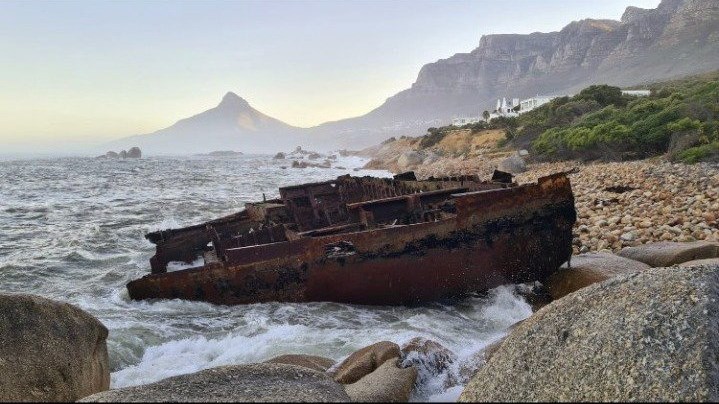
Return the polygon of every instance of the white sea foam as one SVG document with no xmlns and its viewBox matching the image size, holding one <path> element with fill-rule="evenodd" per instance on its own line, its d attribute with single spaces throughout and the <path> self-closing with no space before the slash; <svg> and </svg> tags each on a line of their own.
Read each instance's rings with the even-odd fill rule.
<svg viewBox="0 0 719 404">
<path fill-rule="evenodd" d="M 204 264 L 204 257 L 198 257 L 190 263 L 188 263 L 181 261 L 172 261 L 168 262 L 167 267 L 167 271 L 169 272 L 198 267 L 203 266 Z"/>
<path fill-rule="evenodd" d="M 421 368 L 423 382 L 413 400 L 454 398 L 460 388 L 444 386 L 447 379 L 464 384 L 460 368 L 478 366 L 476 352 L 502 336 L 509 325 L 530 315 L 530 307 L 517 296 L 511 286 L 497 288 L 485 296 L 464 299 L 449 306 L 435 303 L 417 307 L 373 307 L 326 303 L 292 304 L 269 303 L 229 307 L 181 300 L 130 301 L 125 284 L 148 273 L 154 246 L 143 237 L 146 232 L 190 225 L 238 211 L 247 202 L 277 195 L 277 186 L 326 180 L 343 174 L 389 176 L 385 171 L 356 170 L 367 160 L 357 157 L 340 158 L 333 164 L 347 169 L 283 169 L 269 156 L 249 156 L 230 159 L 186 158 L 146 158 L 130 162 L 84 159 L 49 159 L 4 162 L 0 167 L 0 181 L 3 185 L 0 224 L 4 237 L 0 247 L 0 284 L 7 293 L 32 293 L 75 304 L 99 318 L 109 329 L 108 345 L 113 387 L 135 385 L 219 365 L 257 362 L 285 353 L 301 353 L 325 356 L 338 361 L 363 346 L 386 339 L 402 345 L 415 337 L 431 338 L 453 351 L 458 358 L 443 374 L 437 375 Z"/>
<path fill-rule="evenodd" d="M 505 324 L 532 314 L 526 303 L 513 292 L 514 287 L 506 286 L 491 291 L 488 297 L 471 299 L 464 315 L 457 315 L 450 307 L 438 305 L 428 308 L 383 308 L 330 304 L 261 304 L 232 308 L 179 301 L 158 302 L 167 313 L 195 309 L 211 322 L 204 325 L 208 328 L 216 328 L 218 324 L 211 324 L 213 318 L 231 329 L 221 335 L 209 338 L 203 335 L 179 337 L 147 348 L 137 363 L 112 373 L 112 388 L 150 383 L 171 376 L 193 372 L 217 366 L 260 362 L 285 353 L 301 353 L 325 356 L 340 361 L 356 349 L 381 340 L 389 340 L 401 345 L 418 336 L 434 340 L 444 345 L 457 355 L 457 361 L 446 371 L 439 375 L 431 374 L 428 369 L 419 367 L 421 385 L 412 399 L 420 401 L 431 399 L 439 401 L 459 394 L 457 387 L 452 385 L 447 391 L 447 379 L 466 384 L 460 373 L 461 366 L 479 366 L 475 355 L 487 345 L 501 337 L 505 331 Z M 241 311 L 242 321 L 237 323 L 229 314 L 230 310 Z M 499 321 L 503 312 L 507 321 Z M 472 324 L 480 324 L 479 328 L 471 329 Z"/>
</svg>

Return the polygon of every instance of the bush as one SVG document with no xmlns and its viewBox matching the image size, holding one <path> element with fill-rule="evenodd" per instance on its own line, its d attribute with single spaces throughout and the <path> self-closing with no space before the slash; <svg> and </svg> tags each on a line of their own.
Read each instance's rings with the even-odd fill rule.
<svg viewBox="0 0 719 404">
<path fill-rule="evenodd" d="M 678 160 L 688 164 L 694 164 L 701 161 L 719 161 L 719 141 L 704 145 L 690 148 L 678 153 Z"/>
<path fill-rule="evenodd" d="M 552 159 L 574 158 L 607 160 L 645 157 L 668 152 L 670 157 L 688 161 L 705 158 L 714 158 L 713 148 L 708 146 L 719 140 L 719 74 L 709 78 L 705 77 L 667 84 L 658 89 L 654 88 L 650 97 L 634 98 L 623 96 L 619 88 L 604 85 L 588 87 L 572 98 L 562 97 L 520 116 L 518 120 L 519 129 L 516 142 L 529 140 L 537 156 Z"/>
</svg>

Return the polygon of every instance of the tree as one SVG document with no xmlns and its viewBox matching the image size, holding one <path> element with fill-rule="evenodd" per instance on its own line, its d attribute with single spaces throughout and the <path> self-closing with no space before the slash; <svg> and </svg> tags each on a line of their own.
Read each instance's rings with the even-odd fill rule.
<svg viewBox="0 0 719 404">
<path fill-rule="evenodd" d="M 486 111 L 483 111 L 482 115 L 485 121 L 488 121 L 490 116 L 490 115 L 489 111 L 485 110 Z"/>
</svg>

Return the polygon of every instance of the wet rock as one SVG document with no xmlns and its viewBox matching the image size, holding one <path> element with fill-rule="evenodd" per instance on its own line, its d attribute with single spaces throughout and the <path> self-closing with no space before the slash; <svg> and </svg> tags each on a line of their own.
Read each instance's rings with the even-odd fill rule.
<svg viewBox="0 0 719 404">
<path fill-rule="evenodd" d="M 500 162 L 497 168 L 499 171 L 508 172 L 514 174 L 522 173 L 526 171 L 526 165 L 522 157 L 515 155 L 510 156 Z"/>
<path fill-rule="evenodd" d="M 0 401 L 71 401 L 109 389 L 110 375 L 106 339 L 108 335 L 108 329 L 94 317 L 75 306 L 35 296 L 0 294 Z"/>
<path fill-rule="evenodd" d="M 208 369 L 195 373 L 172 377 L 150 384 L 111 390 L 84 398 L 82 402 L 235 402 L 241 401 L 248 402 L 348 402 L 349 397 L 341 385 L 333 381 L 327 374 L 294 365 L 271 363 L 257 363 L 244 365 L 226 366 Z"/>
<path fill-rule="evenodd" d="M 693 242 L 678 243 L 674 242 L 656 242 L 634 247 L 627 247 L 619 251 L 618 255 L 628 258 L 643 262 L 653 267 L 665 267 L 693 260 L 719 257 L 719 243 L 699 241 Z"/>
<path fill-rule="evenodd" d="M 295 354 L 286 354 L 269 359 L 264 363 L 277 363 L 295 365 L 322 372 L 326 371 L 336 363 L 331 359 L 313 355 Z"/>
<path fill-rule="evenodd" d="M 716 307 L 719 296 L 719 268 L 715 266 L 690 268 L 655 268 L 619 276 L 605 282 L 588 287 L 554 302 L 526 320 L 512 332 L 488 363 L 477 372 L 460 396 L 460 401 L 716 401 L 719 397 L 716 387 L 719 382 L 715 359 L 719 353 L 719 312 Z"/>
<path fill-rule="evenodd" d="M 634 271 L 650 269 L 650 266 L 641 262 L 622 257 L 610 253 L 602 252 L 597 253 L 589 253 L 573 256 L 571 260 L 571 268 L 561 268 L 550 276 L 544 283 L 544 285 L 554 301 L 571 293 L 595 283 L 601 282 L 616 276 Z"/>
<path fill-rule="evenodd" d="M 355 383 L 345 385 L 345 390 L 352 401 L 357 402 L 406 402 L 408 401 L 417 377 L 417 369 L 411 366 L 407 368 L 399 368 L 399 358 L 393 358 L 386 361 L 371 373 L 365 376 Z"/>
<path fill-rule="evenodd" d="M 334 378 L 337 382 L 344 384 L 354 383 L 366 375 L 372 372 L 389 359 L 394 358 L 399 358 L 401 355 L 400 349 L 397 344 L 387 341 L 382 341 L 363 348 L 353 353 L 338 366 L 333 370 Z"/>
<path fill-rule="evenodd" d="M 418 385 L 424 385 L 431 378 L 435 378 L 446 372 L 457 359 L 457 356 L 452 351 L 435 341 L 419 337 L 415 337 L 402 347 L 402 367 L 414 366 L 419 372 L 419 376 Z"/>
</svg>

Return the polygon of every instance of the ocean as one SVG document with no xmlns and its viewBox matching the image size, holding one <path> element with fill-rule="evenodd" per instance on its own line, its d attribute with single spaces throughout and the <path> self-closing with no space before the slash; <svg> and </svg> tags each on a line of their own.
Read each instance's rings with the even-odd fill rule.
<svg viewBox="0 0 719 404">
<path fill-rule="evenodd" d="M 460 369 L 477 361 L 476 352 L 505 335 L 507 327 L 531 315 L 531 308 L 510 285 L 451 303 L 433 303 L 415 307 L 380 307 L 325 303 L 288 304 L 282 303 L 223 306 L 178 300 L 130 301 L 124 284 L 149 272 L 149 261 L 155 247 L 143 237 L 146 232 L 190 225 L 241 210 L 246 202 L 278 197 L 278 186 L 326 180 L 343 174 L 389 176 L 388 171 L 352 170 L 364 164 L 358 157 L 341 158 L 336 164 L 346 169 L 290 168 L 290 161 L 255 154 L 237 157 L 215 158 L 204 156 L 108 160 L 88 158 L 67 158 L 0 161 L 0 290 L 4 293 L 28 293 L 75 304 L 98 318 L 109 330 L 108 343 L 112 388 L 150 383 L 164 378 L 216 366 L 263 361 L 285 353 L 313 354 L 340 360 L 360 348 L 385 339 L 402 345 L 415 337 L 431 339 L 453 351 L 458 359 L 439 376 L 420 368 L 421 384 L 414 394 L 413 401 L 455 400 L 467 378 L 460 376 Z M 460 385 L 447 384 L 447 379 L 460 380 Z M 175 270 L 188 264 L 172 263 Z"/>
</svg>

